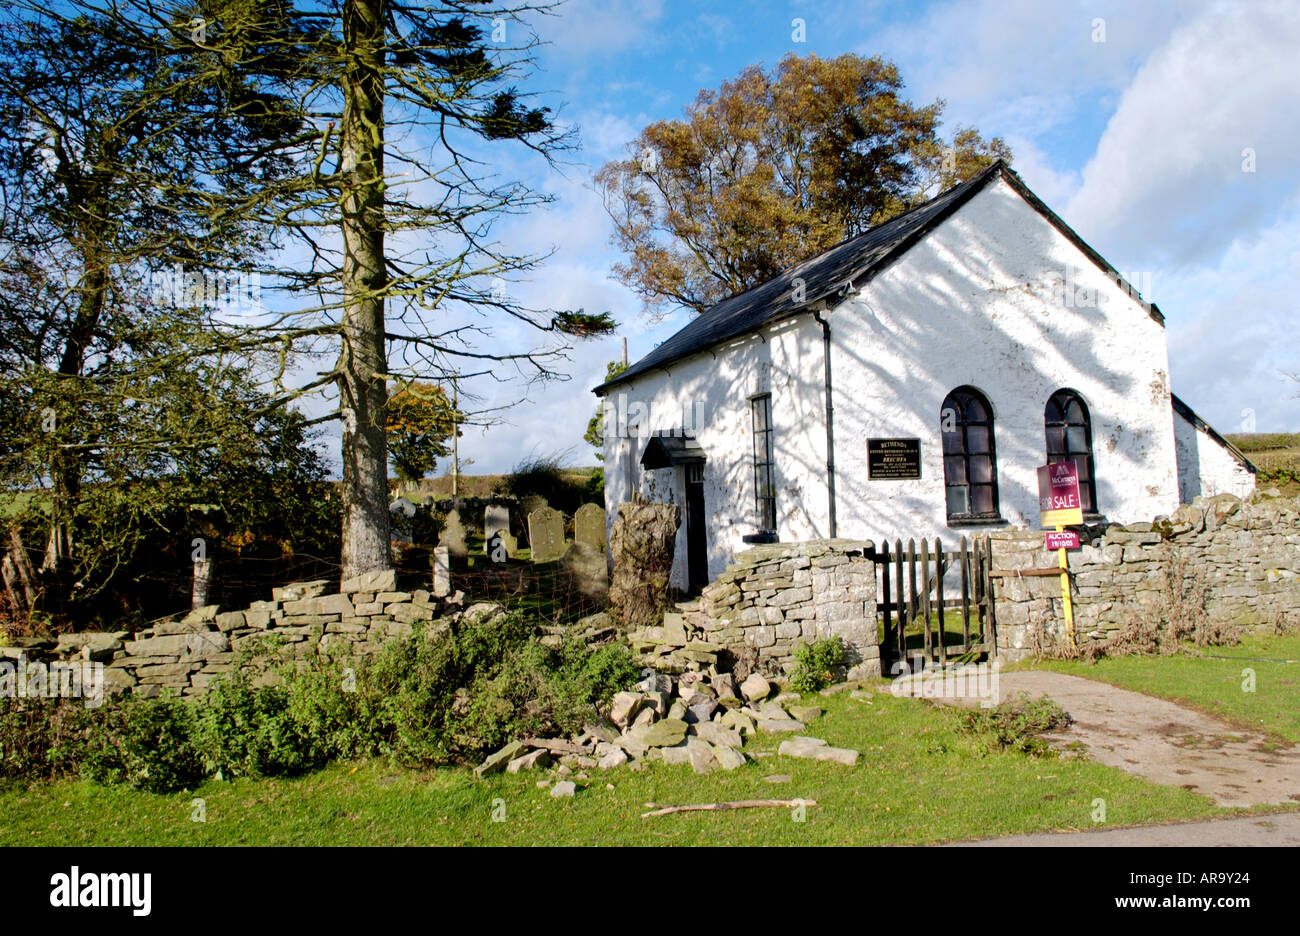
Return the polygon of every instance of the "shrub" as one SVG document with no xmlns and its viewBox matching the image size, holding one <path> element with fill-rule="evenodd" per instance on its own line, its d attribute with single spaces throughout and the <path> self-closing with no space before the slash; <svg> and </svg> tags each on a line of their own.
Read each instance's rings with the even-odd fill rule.
<svg viewBox="0 0 1300 936">
<path fill-rule="evenodd" d="M 1133 600 L 1128 602 L 1126 622 L 1122 629 L 1106 640 L 1089 643 L 1080 648 L 1080 655 L 1090 663 L 1104 656 L 1145 655 L 1167 655 L 1180 652 L 1189 642 L 1201 647 L 1234 645 L 1240 641 L 1242 628 L 1232 623 L 1213 618 L 1208 611 L 1210 590 L 1203 573 L 1179 553 L 1163 557 L 1160 588 L 1153 603 L 1148 606 Z"/>
<path fill-rule="evenodd" d="M 143 699 L 132 697 L 107 701 L 91 709 L 78 699 L 0 699 L 0 776 L 6 779 L 39 780 L 81 775 L 103 783 L 123 783 L 148 792 L 168 792 L 192 786 L 202 779 L 203 770 L 193 739 L 194 713 L 193 706 L 177 698 Z"/>
<path fill-rule="evenodd" d="M 379 714 L 375 720 L 390 732 L 392 753 L 401 762 L 412 765 L 476 759 L 516 737 L 579 730 L 615 692 L 634 682 L 638 671 L 628 648 L 613 645 L 591 650 L 577 642 L 550 649 L 536 638 L 533 625 L 517 613 L 485 612 L 475 614 L 472 608 L 453 630 L 443 625 L 417 630 L 410 638 L 389 643 L 374 664 L 362 673 L 361 682 Z"/>
<path fill-rule="evenodd" d="M 82 773 L 91 779 L 106 783 L 126 783 L 134 788 L 151 792 L 164 793 L 193 787 L 204 778 L 204 769 L 195 741 L 195 705 L 175 697 L 144 699 L 129 697 L 123 700 L 106 703 L 93 719 L 83 748 L 79 753 Z"/>
<path fill-rule="evenodd" d="M 79 700 L 22 699 L 3 697 L 0 701 L 0 779 L 47 779 L 75 773 L 84 757 L 87 735 L 94 721 L 103 718 L 103 712 L 89 709 Z"/>
<path fill-rule="evenodd" d="M 795 667 L 791 675 L 791 686 L 800 693 L 808 693 L 815 692 L 829 685 L 834 679 L 835 670 L 844 663 L 844 647 L 841 639 L 836 636 L 828 639 L 819 640 L 810 645 L 801 645 L 795 648 L 794 653 Z"/>
<path fill-rule="evenodd" d="M 32 780 L 81 775 L 104 783 L 123 783 L 156 793 L 192 787 L 206 777 L 294 775 L 318 768 L 333 759 L 386 754 L 411 767 L 475 759 L 519 736 L 579 731 L 616 692 L 634 682 L 639 672 L 630 649 L 616 643 L 592 650 L 576 640 L 549 648 L 538 639 L 532 622 L 494 606 L 471 608 L 453 627 L 441 621 L 417 627 L 410 636 L 390 641 L 375 658 L 349 672 L 318 657 L 274 666 L 279 648 L 273 640 L 241 654 L 234 670 L 214 682 L 200 699 L 117 697 L 89 710 L 78 700 L 0 700 L 0 778 Z M 274 680 L 265 686 L 255 672 L 270 672 Z"/>
<path fill-rule="evenodd" d="M 1041 734 L 1066 727 L 1073 722 L 1071 718 L 1054 700 L 1045 695 L 1031 700 L 1026 693 L 1021 693 L 991 709 L 975 709 L 959 711 L 958 716 L 959 728 L 969 732 L 988 736 L 1002 749 L 1016 750 L 1034 756 L 1042 756 L 1051 752 Z"/>
<path fill-rule="evenodd" d="M 570 516 L 585 502 L 604 503 L 604 479 L 602 473 L 598 481 L 590 476 L 583 476 L 574 471 L 567 471 L 560 465 L 568 453 L 556 455 L 526 458 L 516 465 L 511 473 L 501 478 L 495 486 L 497 493 L 510 495 L 526 508 L 530 499 L 541 498 L 550 506 Z"/>
</svg>

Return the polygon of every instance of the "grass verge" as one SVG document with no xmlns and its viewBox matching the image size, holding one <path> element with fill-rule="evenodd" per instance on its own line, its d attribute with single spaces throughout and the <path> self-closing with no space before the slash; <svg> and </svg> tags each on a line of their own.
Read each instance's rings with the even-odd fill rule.
<svg viewBox="0 0 1300 936">
<path fill-rule="evenodd" d="M 12 786 L 0 791 L 2 845 L 377 845 L 400 844 L 463 845 L 814 845 L 916 844 L 1053 830 L 1090 829 L 1095 799 L 1105 799 L 1109 826 L 1196 819 L 1235 813 L 1184 789 L 1159 786 L 1083 759 L 1032 756 L 990 745 L 987 738 L 961 730 L 959 713 L 919 701 L 878 694 L 867 703 L 839 695 L 817 701 L 827 710 L 808 733 L 863 752 L 856 768 L 770 756 L 736 770 L 699 777 L 686 768 L 653 765 L 639 774 L 625 767 L 606 772 L 592 771 L 590 782 L 571 799 L 556 799 L 535 784 L 544 774 L 502 775 L 480 780 L 464 769 L 406 771 L 379 760 L 337 765 L 300 778 L 205 783 L 193 792 L 159 795 L 77 781 Z M 774 808 L 640 818 L 648 803 L 667 805 L 755 798 L 817 800 L 800 823 L 790 809 Z M 761 735 L 747 743 L 746 751 L 775 751 L 782 737 Z M 196 799 L 201 799 L 206 822 L 195 822 Z M 789 774 L 788 782 L 771 783 L 764 777 Z"/>
</svg>

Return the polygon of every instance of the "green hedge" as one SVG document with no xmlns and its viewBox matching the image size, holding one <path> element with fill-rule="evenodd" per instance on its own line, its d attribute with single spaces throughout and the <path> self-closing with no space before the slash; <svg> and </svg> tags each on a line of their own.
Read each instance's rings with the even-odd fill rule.
<svg viewBox="0 0 1300 936">
<path fill-rule="evenodd" d="M 209 777 L 294 775 L 316 769 L 335 759 L 386 755 L 409 767 L 475 761 L 516 737 L 578 732 L 617 691 L 630 685 L 639 674 L 630 650 L 619 643 L 593 649 L 572 641 L 554 649 L 539 642 L 534 624 L 516 613 L 465 617 L 454 629 L 438 622 L 417 627 L 411 636 L 390 641 L 373 660 L 351 665 L 310 661 L 280 665 L 276 683 L 255 685 L 279 649 L 271 640 L 251 650 L 236 668 L 197 699 L 114 697 L 91 709 L 78 700 L 0 699 L 0 779 L 26 781 L 76 776 L 158 792 L 191 788 Z"/>
</svg>

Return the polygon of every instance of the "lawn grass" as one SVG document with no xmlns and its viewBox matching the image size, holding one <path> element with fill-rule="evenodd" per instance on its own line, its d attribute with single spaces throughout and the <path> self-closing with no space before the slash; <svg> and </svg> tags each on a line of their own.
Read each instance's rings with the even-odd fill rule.
<svg viewBox="0 0 1300 936">
<path fill-rule="evenodd" d="M 1281 636 L 1264 633 L 1248 634 L 1237 647 L 1189 648 L 1184 653 L 1163 657 L 1138 656 L 1105 658 L 1094 664 L 1070 661 L 1042 661 L 1029 666 L 1054 670 L 1097 680 L 1178 702 L 1238 725 L 1267 732 L 1280 740 L 1300 743 L 1300 635 Z M 1247 668 L 1254 671 L 1254 692 L 1243 691 Z"/>
<path fill-rule="evenodd" d="M 546 845 L 704 845 L 915 844 L 1040 831 L 1093 828 L 1094 800 L 1105 799 L 1108 826 L 1201 818 L 1234 813 L 1182 788 L 1163 787 L 1083 759 L 1030 756 L 993 749 L 987 738 L 958 731 L 956 713 L 923 701 L 878 694 L 868 703 L 841 695 L 817 701 L 828 713 L 810 726 L 809 733 L 863 752 L 856 768 L 770 756 L 733 771 L 696 776 L 687 767 L 654 765 L 639 773 L 625 767 L 592 775 L 573 799 L 556 799 L 535 785 L 541 772 L 476 779 L 467 769 L 405 770 L 381 761 L 337 765 L 298 779 L 210 781 L 192 793 L 156 795 L 79 781 L 41 784 L 0 790 L 0 844 L 357 845 L 401 844 Z M 754 798 L 810 799 L 818 802 L 800 823 L 789 808 L 773 808 L 641 818 L 646 803 L 666 805 Z M 775 751 L 781 737 L 763 735 L 748 742 L 746 751 Z M 206 822 L 191 821 L 196 796 L 204 801 Z M 789 773 L 792 781 L 774 785 L 763 777 Z"/>
</svg>

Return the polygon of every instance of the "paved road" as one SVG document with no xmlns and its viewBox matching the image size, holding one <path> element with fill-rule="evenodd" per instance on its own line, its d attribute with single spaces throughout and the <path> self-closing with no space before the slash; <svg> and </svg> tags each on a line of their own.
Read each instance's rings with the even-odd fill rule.
<svg viewBox="0 0 1300 936">
<path fill-rule="evenodd" d="M 1300 846 L 1300 813 L 1283 813 L 1195 822 L 1093 831 L 1031 834 L 950 844 L 954 847 L 978 847 L 1033 846 L 1039 847 L 1184 846 Z"/>
<path fill-rule="evenodd" d="M 1229 725 L 1218 719 L 1167 700 L 1072 675 L 1039 670 L 998 673 L 993 691 L 1001 701 L 1023 692 L 1032 697 L 1048 694 L 1075 719 L 1070 728 L 1044 736 L 1051 745 L 1066 750 L 1084 748 L 1092 759 L 1163 785 L 1179 786 L 1211 798 L 1221 806 L 1238 807 L 1300 803 L 1300 744 L 1276 745 L 1263 733 Z M 935 701 L 971 704 L 971 698 L 939 698 Z M 910 684 L 899 680 L 888 691 L 901 692 Z M 913 678 L 914 691 L 921 693 L 925 684 Z"/>
</svg>

